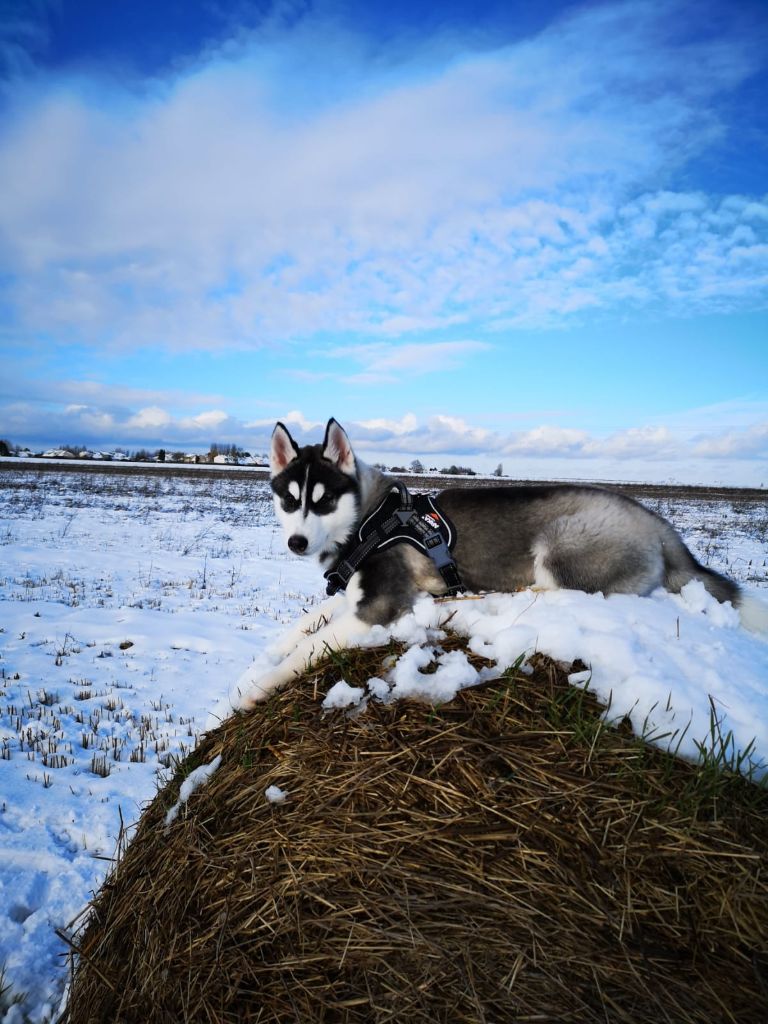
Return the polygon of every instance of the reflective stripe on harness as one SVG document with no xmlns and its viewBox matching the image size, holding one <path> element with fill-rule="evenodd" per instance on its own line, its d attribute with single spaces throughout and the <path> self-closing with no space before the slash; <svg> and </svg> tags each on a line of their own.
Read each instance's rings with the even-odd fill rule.
<svg viewBox="0 0 768 1024">
<path fill-rule="evenodd" d="M 453 595 L 466 589 L 463 585 L 451 552 L 456 536 L 452 524 L 439 509 L 434 499 L 427 495 L 411 495 L 406 486 L 400 482 L 394 482 L 389 493 L 376 508 L 362 523 L 357 533 L 342 551 L 336 565 L 324 573 L 327 582 L 327 594 L 332 595 L 346 588 L 352 575 L 371 553 L 396 543 L 407 542 L 431 559 L 446 585 L 448 594 Z"/>
</svg>

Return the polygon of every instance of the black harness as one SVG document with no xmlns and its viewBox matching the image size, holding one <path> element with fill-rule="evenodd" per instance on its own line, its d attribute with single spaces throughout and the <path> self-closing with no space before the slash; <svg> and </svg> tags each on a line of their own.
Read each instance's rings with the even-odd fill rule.
<svg viewBox="0 0 768 1024">
<path fill-rule="evenodd" d="M 373 552 L 397 543 L 406 542 L 431 559 L 445 582 L 449 594 L 453 595 L 466 589 L 463 585 L 451 552 L 456 540 L 455 529 L 432 497 L 425 495 L 411 495 L 406 486 L 399 482 L 394 482 L 389 493 L 362 523 L 357 532 L 342 550 L 336 565 L 324 573 L 327 582 L 327 593 L 332 596 L 340 590 L 345 590 L 352 575 Z"/>
</svg>

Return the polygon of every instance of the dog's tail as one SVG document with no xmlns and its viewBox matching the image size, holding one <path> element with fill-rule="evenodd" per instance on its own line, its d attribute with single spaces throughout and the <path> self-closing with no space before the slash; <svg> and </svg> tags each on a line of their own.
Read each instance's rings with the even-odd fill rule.
<svg viewBox="0 0 768 1024">
<path fill-rule="evenodd" d="M 741 587 L 731 579 L 699 563 L 680 538 L 674 533 L 674 541 L 666 535 L 663 546 L 666 590 L 677 593 L 687 583 L 694 579 L 701 581 L 708 592 L 721 603 L 729 601 L 738 609 L 742 625 L 753 632 L 768 634 L 768 605 L 753 597 L 744 593 Z"/>
</svg>

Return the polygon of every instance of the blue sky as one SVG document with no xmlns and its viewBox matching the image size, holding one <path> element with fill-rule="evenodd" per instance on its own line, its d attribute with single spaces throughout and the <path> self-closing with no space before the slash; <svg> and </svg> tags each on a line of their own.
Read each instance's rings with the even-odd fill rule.
<svg viewBox="0 0 768 1024">
<path fill-rule="evenodd" d="M 94 0 L 0 0 L 0 344 L 6 373 L 0 383 L 0 436 L 35 447 L 66 443 L 200 449 L 217 440 L 263 452 L 276 417 L 287 421 L 298 440 L 316 440 L 330 415 L 342 421 L 367 461 L 467 464 L 523 477 L 768 483 L 768 11 L 763 2 L 503 3 L 402 4 L 199 2 L 108 4 Z"/>
</svg>

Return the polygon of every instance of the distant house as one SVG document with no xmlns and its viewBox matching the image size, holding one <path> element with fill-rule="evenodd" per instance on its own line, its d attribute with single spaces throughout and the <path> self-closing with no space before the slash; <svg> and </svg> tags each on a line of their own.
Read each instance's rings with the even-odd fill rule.
<svg viewBox="0 0 768 1024">
<path fill-rule="evenodd" d="M 59 458 L 72 459 L 76 457 L 72 452 L 62 449 L 50 449 L 42 453 L 42 457 L 47 458 Z"/>
<path fill-rule="evenodd" d="M 234 465 L 238 465 L 237 460 L 233 456 L 229 455 L 222 454 L 218 454 L 213 457 L 213 463 L 217 464 Z"/>
</svg>

